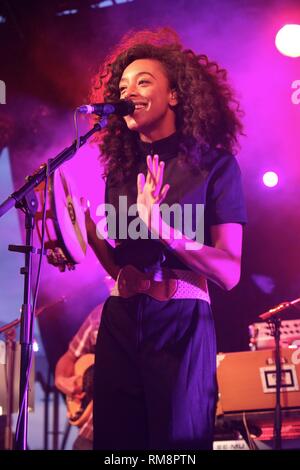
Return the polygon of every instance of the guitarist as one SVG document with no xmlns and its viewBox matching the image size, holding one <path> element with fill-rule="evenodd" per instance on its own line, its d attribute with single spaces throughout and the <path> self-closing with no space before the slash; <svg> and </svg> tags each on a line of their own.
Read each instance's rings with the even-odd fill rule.
<svg viewBox="0 0 300 470">
<path fill-rule="evenodd" d="M 75 374 L 75 365 L 79 358 L 86 354 L 90 353 L 94 354 L 98 330 L 100 322 L 103 304 L 100 304 L 90 313 L 70 342 L 68 349 L 64 355 L 58 360 L 55 371 L 55 386 L 70 398 L 80 399 L 82 395 L 82 377 Z M 93 447 L 93 416 L 91 412 L 84 423 L 79 428 L 79 433 L 73 445 L 73 450 L 91 450 Z"/>
</svg>

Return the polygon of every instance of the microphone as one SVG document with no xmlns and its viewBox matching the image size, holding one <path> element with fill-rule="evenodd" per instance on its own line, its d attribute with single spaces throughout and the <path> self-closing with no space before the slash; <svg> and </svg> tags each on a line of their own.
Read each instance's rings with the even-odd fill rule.
<svg viewBox="0 0 300 470">
<path fill-rule="evenodd" d="M 101 116 L 105 115 L 116 114 L 120 116 L 125 116 L 133 113 L 135 109 L 135 105 L 132 101 L 128 100 L 122 100 L 112 103 L 98 103 L 86 105 L 82 105 L 76 109 L 81 113 L 86 114 L 96 114 Z"/>
</svg>

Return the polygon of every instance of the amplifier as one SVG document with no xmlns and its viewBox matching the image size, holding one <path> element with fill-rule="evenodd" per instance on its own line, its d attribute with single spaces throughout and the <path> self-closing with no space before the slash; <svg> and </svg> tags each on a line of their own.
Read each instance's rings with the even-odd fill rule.
<svg viewBox="0 0 300 470">
<path fill-rule="evenodd" d="M 271 349 L 269 350 L 251 351 L 232 353 L 218 354 L 217 359 L 217 375 L 219 390 L 219 400 L 217 414 L 234 413 L 252 411 L 263 411 L 274 410 L 276 398 L 276 382 L 275 351 Z M 300 348 L 294 349 L 285 348 L 281 350 L 282 371 L 281 404 L 283 410 L 300 408 Z"/>
<path fill-rule="evenodd" d="M 251 350 L 266 349 L 275 347 L 275 343 L 274 338 L 272 335 L 272 325 L 267 322 L 259 322 L 251 324 L 248 328 L 249 330 L 250 343 L 249 345 Z M 300 345 L 300 319 L 293 320 L 289 320 L 281 321 L 280 332 L 280 341 L 281 347 L 287 347 L 291 345 Z"/>
</svg>

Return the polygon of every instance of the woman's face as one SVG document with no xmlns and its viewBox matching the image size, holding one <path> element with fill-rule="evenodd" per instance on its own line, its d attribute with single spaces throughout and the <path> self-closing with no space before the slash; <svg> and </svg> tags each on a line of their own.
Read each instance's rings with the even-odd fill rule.
<svg viewBox="0 0 300 470">
<path fill-rule="evenodd" d="M 128 65 L 124 71 L 119 84 L 120 94 L 120 99 L 130 99 L 136 104 L 136 108 L 133 114 L 124 117 L 126 123 L 129 129 L 138 132 L 142 140 L 150 142 L 161 139 L 170 135 L 176 130 L 175 121 L 175 114 L 170 105 L 174 107 L 177 103 L 176 93 L 170 89 L 169 82 L 162 64 L 159 61 L 151 59 L 138 59 Z"/>
</svg>

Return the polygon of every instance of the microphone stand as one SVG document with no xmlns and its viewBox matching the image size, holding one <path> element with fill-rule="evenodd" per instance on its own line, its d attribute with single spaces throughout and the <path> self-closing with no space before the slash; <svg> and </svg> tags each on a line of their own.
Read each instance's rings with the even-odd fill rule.
<svg viewBox="0 0 300 470">
<path fill-rule="evenodd" d="M 8 250 L 25 254 L 25 266 L 21 268 L 20 273 L 24 275 L 24 281 L 23 302 L 21 310 L 21 325 L 20 334 L 21 354 L 19 400 L 19 427 L 15 439 L 15 444 L 14 448 L 18 450 L 27 450 L 28 420 L 28 403 L 29 377 L 33 338 L 33 314 L 30 301 L 31 293 L 31 286 L 32 254 L 40 253 L 40 250 L 35 249 L 32 245 L 34 224 L 34 216 L 37 210 L 37 200 L 34 189 L 37 186 L 49 176 L 66 161 L 74 156 L 77 150 L 86 143 L 87 139 L 96 132 L 104 128 L 107 124 L 107 118 L 105 115 L 93 128 L 64 150 L 48 162 L 48 166 L 43 166 L 33 175 L 28 177 L 26 183 L 19 189 L 11 194 L 0 206 L 0 218 L 14 206 L 25 213 L 26 244 L 18 246 L 16 245 L 9 245 Z"/>
<path fill-rule="evenodd" d="M 300 298 L 298 298 L 289 302 L 284 302 L 264 313 L 258 316 L 263 320 L 266 321 L 272 325 L 272 330 L 271 334 L 274 336 L 275 344 L 275 359 L 276 381 L 276 399 L 275 403 L 274 426 L 274 437 L 275 445 L 274 443 L 275 450 L 282 450 L 282 441 L 281 432 L 282 422 L 281 397 L 280 395 L 282 382 L 281 352 L 280 345 L 280 338 L 281 334 L 280 330 L 281 324 L 281 320 L 280 316 L 276 316 L 282 311 L 294 306 L 299 302 L 300 302 Z"/>
<path fill-rule="evenodd" d="M 276 381 L 276 390 L 275 411 L 274 426 L 275 450 L 281 450 L 282 446 L 281 430 L 282 426 L 281 400 L 280 394 L 281 390 L 282 378 L 281 357 L 280 342 L 280 337 L 281 333 L 280 331 L 281 323 L 281 319 L 278 317 L 273 317 L 268 321 L 272 324 L 273 330 L 273 334 L 275 341 L 275 359 Z"/>
</svg>

